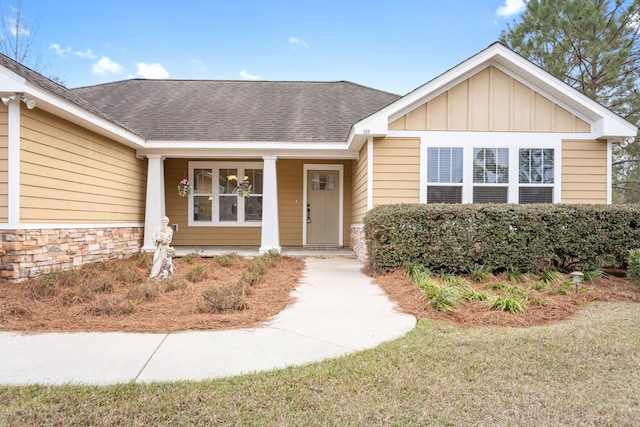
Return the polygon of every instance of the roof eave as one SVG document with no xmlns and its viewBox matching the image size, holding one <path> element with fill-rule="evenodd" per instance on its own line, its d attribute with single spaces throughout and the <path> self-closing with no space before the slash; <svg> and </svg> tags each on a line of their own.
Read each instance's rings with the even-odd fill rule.
<svg viewBox="0 0 640 427">
<path fill-rule="evenodd" d="M 356 135 L 373 136 L 384 136 L 388 134 L 388 124 L 396 118 L 405 114 L 412 109 L 450 88 L 490 65 L 500 65 L 509 69 L 544 92 L 549 93 L 581 116 L 587 118 L 594 126 L 594 138 L 617 138 L 635 136 L 638 130 L 636 126 L 596 102 L 519 55 L 500 43 L 494 43 L 492 45 L 377 112 L 357 122 L 353 127 L 354 137 L 350 140 L 356 140 Z"/>
</svg>

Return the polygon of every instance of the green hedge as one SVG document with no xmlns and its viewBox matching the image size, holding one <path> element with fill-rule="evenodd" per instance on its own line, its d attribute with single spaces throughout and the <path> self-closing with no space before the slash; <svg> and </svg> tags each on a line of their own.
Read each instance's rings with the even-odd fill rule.
<svg viewBox="0 0 640 427">
<path fill-rule="evenodd" d="M 418 262 L 435 271 L 463 273 L 481 265 L 497 271 L 508 270 L 532 273 L 551 266 L 566 271 L 577 269 L 595 269 L 607 266 L 626 267 L 629 251 L 640 245 L 640 205 L 425 205 L 402 205 L 377 206 L 365 216 L 365 231 L 371 265 L 378 271 L 394 270 Z"/>
</svg>

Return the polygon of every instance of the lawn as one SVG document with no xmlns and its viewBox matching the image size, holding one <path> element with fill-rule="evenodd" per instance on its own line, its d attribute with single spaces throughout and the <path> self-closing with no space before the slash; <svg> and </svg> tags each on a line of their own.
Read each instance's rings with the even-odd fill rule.
<svg viewBox="0 0 640 427">
<path fill-rule="evenodd" d="M 533 327 L 480 326 L 469 327 L 423 318 L 415 330 L 404 337 L 373 349 L 334 360 L 272 372 L 197 383 L 132 384 L 104 387 L 78 386 L 48 387 L 42 386 L 0 387 L 0 425 L 254 425 L 624 425 L 637 425 L 640 415 L 640 305 L 629 302 L 598 302 L 587 305 L 569 320 Z"/>
</svg>

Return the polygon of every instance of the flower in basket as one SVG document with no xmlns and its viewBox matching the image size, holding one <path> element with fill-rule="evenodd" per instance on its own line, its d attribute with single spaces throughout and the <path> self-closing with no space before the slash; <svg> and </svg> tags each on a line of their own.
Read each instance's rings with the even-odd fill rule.
<svg viewBox="0 0 640 427">
<path fill-rule="evenodd" d="M 191 186 L 187 178 L 183 178 L 180 182 L 177 187 L 178 191 L 178 193 L 181 197 L 185 197 L 190 195 L 192 190 Z"/>
<path fill-rule="evenodd" d="M 249 181 L 245 180 L 245 181 L 240 182 L 237 188 L 237 194 L 243 197 L 247 197 L 251 194 L 252 186 Z"/>
</svg>

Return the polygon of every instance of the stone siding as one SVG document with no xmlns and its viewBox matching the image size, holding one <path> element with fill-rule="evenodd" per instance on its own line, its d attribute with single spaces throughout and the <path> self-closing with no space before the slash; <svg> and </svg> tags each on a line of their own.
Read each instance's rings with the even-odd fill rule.
<svg viewBox="0 0 640 427">
<path fill-rule="evenodd" d="M 0 280 L 18 281 L 33 277 L 52 270 L 76 268 L 88 263 L 117 259 L 127 258 L 140 251 L 143 241 L 144 227 L 123 227 L 119 228 L 61 229 L 0 230 L 1 241 L 0 254 Z"/>
<path fill-rule="evenodd" d="M 363 263 L 368 263 L 368 254 L 365 235 L 364 224 L 352 224 L 350 228 L 350 246 L 356 255 L 358 260 Z"/>
</svg>

